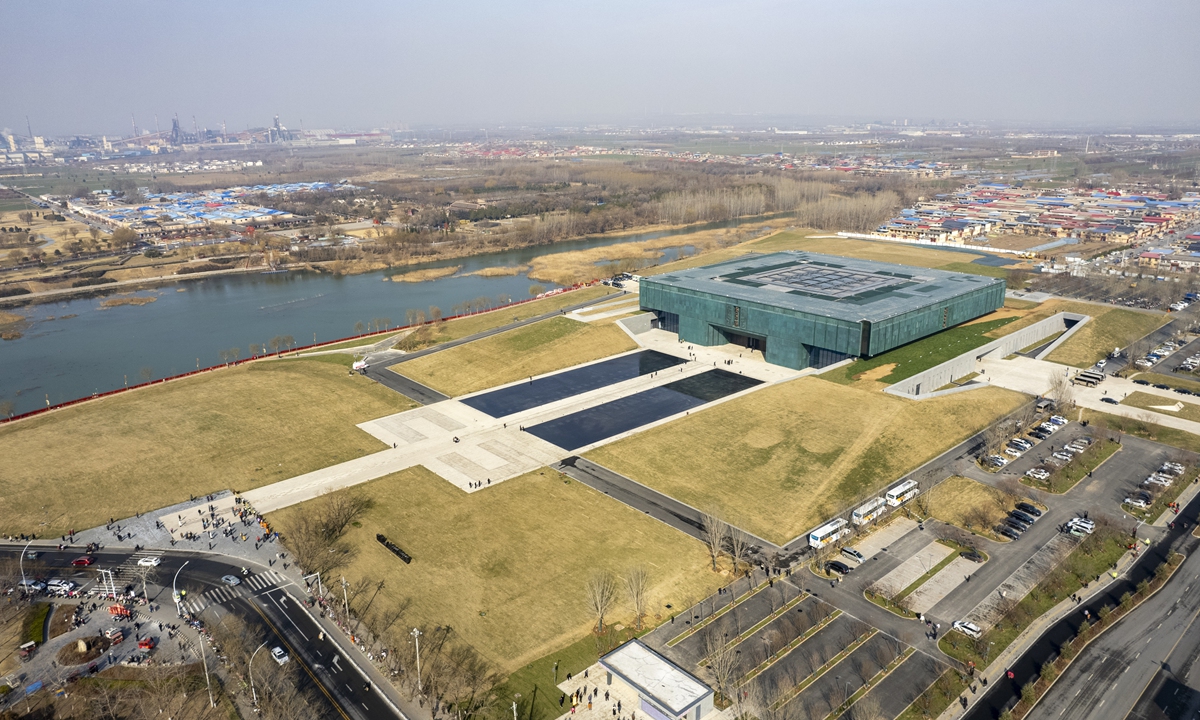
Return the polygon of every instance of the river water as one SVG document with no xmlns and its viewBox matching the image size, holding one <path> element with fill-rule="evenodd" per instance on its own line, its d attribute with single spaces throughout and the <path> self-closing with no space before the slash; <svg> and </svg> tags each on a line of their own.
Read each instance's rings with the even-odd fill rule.
<svg viewBox="0 0 1200 720">
<path fill-rule="evenodd" d="M 506 295 L 515 300 L 526 298 L 532 281 L 526 276 L 484 277 L 466 274 L 487 267 L 524 265 L 539 255 L 645 240 L 731 226 L 736 223 L 715 223 L 704 226 L 620 236 L 591 237 L 557 244 L 433 262 L 394 271 L 462 265 L 457 275 L 433 281 L 410 283 L 385 282 L 389 273 L 379 272 L 341 277 L 316 273 L 254 274 L 204 278 L 137 292 L 158 297 L 148 305 L 101 308 L 102 298 L 80 298 L 18 308 L 32 323 L 20 339 L 0 342 L 0 399 L 13 400 L 16 414 L 143 381 L 145 368 L 155 379 L 221 363 L 220 351 L 237 347 L 241 357 L 248 357 L 250 344 L 267 344 L 274 336 L 291 335 L 299 345 L 354 335 L 356 322 L 370 323 L 374 318 L 390 318 L 392 325 L 404 325 L 407 311 L 436 305 L 448 316 L 455 305 L 478 298 Z M 677 258 L 682 247 L 667 250 L 663 262 Z"/>
</svg>

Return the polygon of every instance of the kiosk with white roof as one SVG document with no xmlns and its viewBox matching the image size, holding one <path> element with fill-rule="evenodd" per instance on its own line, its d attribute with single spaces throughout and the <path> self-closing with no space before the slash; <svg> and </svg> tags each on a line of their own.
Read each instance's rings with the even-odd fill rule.
<svg viewBox="0 0 1200 720">
<path fill-rule="evenodd" d="M 606 671 L 608 685 L 625 685 L 624 690 L 637 695 L 641 712 L 654 720 L 701 720 L 714 711 L 713 691 L 703 682 L 654 651 L 635 638 L 599 659 L 600 664 Z"/>
</svg>

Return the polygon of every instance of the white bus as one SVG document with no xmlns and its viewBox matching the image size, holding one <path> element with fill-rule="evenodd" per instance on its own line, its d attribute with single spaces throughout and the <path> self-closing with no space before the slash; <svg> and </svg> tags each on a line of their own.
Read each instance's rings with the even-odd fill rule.
<svg viewBox="0 0 1200 720">
<path fill-rule="evenodd" d="M 881 497 L 875 497 L 853 511 L 851 521 L 856 525 L 861 526 L 869 523 L 881 516 L 886 510 L 886 501 Z"/>
<path fill-rule="evenodd" d="M 919 489 L 917 481 L 913 480 L 909 480 L 900 484 L 888 491 L 885 495 L 887 504 L 896 508 L 919 494 Z"/>
<path fill-rule="evenodd" d="M 818 528 L 810 533 L 809 540 L 810 546 L 814 548 L 820 548 L 836 541 L 850 532 L 845 519 L 838 518 Z"/>
</svg>

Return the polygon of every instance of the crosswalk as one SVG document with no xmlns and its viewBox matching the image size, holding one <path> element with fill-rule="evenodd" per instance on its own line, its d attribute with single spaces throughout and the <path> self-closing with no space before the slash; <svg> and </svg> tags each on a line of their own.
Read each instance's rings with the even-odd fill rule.
<svg viewBox="0 0 1200 720">
<path fill-rule="evenodd" d="M 241 577 L 241 583 L 236 586 L 227 586 L 217 587 L 207 591 L 194 598 L 189 598 L 182 603 L 183 608 L 196 615 L 210 605 L 217 605 L 261 591 L 287 582 L 285 577 L 273 570 L 269 570 L 264 573 L 260 573 Z"/>
</svg>

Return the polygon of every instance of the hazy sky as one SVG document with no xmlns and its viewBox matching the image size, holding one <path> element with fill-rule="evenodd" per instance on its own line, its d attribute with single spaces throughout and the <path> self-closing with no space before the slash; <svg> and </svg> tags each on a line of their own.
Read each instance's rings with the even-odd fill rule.
<svg viewBox="0 0 1200 720">
<path fill-rule="evenodd" d="M 1105 0 L 983 0 L 663 1 L 652 0 L 544 1 L 324 2 L 262 0 L 169 2 L 7 0 L 3 5 L 4 40 L 0 44 L 0 124 L 24 134 L 28 114 L 35 134 L 129 133 L 131 112 L 141 128 L 169 127 L 174 112 L 190 130 L 194 114 L 203 128 L 265 126 L 275 113 L 289 127 L 466 126 L 599 122 L 680 122 L 680 115 L 712 114 L 879 119 L 944 119 L 1151 125 L 1200 125 L 1200 1 L 1164 0 L 1146 4 Z"/>
</svg>

